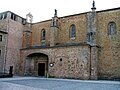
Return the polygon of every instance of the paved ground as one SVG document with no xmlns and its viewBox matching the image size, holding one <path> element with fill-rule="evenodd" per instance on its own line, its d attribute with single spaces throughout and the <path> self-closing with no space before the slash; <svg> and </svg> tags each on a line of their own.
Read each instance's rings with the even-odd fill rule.
<svg viewBox="0 0 120 90">
<path fill-rule="evenodd" d="M 97 81 L 83 80 L 79 80 L 63 79 L 58 79 L 48 78 L 32 77 L 14 77 L 12 78 L 1 78 L 0 81 L 0 90 L 120 90 L 120 81 Z"/>
</svg>

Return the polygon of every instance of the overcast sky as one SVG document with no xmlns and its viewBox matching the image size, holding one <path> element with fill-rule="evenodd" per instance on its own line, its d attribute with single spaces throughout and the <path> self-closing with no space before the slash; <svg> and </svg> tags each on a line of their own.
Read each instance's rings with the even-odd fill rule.
<svg viewBox="0 0 120 90">
<path fill-rule="evenodd" d="M 25 18 L 26 18 L 26 13 L 27 15 L 30 11 L 32 13 L 33 17 L 33 22 L 37 22 L 46 20 L 51 19 L 52 16 L 53 18 L 54 13 L 54 9 L 57 9 L 58 15 L 59 17 L 75 14 L 86 12 L 90 11 L 91 9 L 93 0 L 0 0 L 0 12 L 9 11 L 11 11 Z M 95 5 L 97 9 L 96 9 L 97 11 L 102 10 L 113 8 L 115 8 L 120 7 L 120 0 L 95 0 Z"/>
</svg>

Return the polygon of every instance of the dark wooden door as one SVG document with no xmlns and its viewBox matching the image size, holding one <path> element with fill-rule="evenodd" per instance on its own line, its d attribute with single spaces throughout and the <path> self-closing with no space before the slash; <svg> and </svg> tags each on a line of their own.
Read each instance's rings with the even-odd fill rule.
<svg viewBox="0 0 120 90">
<path fill-rule="evenodd" d="M 45 76 L 45 63 L 39 63 L 38 66 L 38 76 Z"/>
</svg>

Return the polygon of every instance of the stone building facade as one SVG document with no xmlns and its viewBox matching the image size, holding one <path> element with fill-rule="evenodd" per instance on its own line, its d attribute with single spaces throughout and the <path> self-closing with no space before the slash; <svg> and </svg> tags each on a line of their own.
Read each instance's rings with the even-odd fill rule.
<svg viewBox="0 0 120 90">
<path fill-rule="evenodd" d="M 1 13 L 0 14 L 0 39 L 1 37 L 0 44 L 0 63 L 1 61 L 0 66 L 0 72 L 4 73 L 2 72 L 8 73 L 9 71 L 9 67 L 12 66 L 14 67 L 14 73 L 18 73 L 19 68 L 18 67 L 19 62 L 18 64 L 19 60 L 20 62 L 20 50 L 22 47 L 22 39 L 24 27 L 24 25 L 26 21 L 27 20 L 9 11 Z"/>
<path fill-rule="evenodd" d="M 2 62 L 0 66 L 0 72 L 8 72 L 9 66 L 13 66 L 14 70 L 14 74 L 20 75 L 33 76 L 55 77 L 64 78 L 90 79 L 97 79 L 102 78 L 113 79 L 120 78 L 120 8 L 109 9 L 107 10 L 98 11 L 97 12 L 93 1 L 92 11 L 83 13 L 66 16 L 62 17 L 58 17 L 56 9 L 55 13 L 52 19 L 36 23 L 32 23 L 33 16 L 29 13 L 25 19 L 9 11 L 7 12 L 1 13 L 1 15 L 6 14 L 6 18 L 0 20 L 0 38 L 2 34 L 4 38 L 0 44 L 0 54 L 1 52 L 0 62 Z"/>
</svg>

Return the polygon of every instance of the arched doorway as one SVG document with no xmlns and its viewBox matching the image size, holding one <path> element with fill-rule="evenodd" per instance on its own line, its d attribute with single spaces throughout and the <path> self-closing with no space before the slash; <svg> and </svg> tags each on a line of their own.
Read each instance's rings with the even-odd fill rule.
<svg viewBox="0 0 120 90">
<path fill-rule="evenodd" d="M 31 53 L 33 54 L 28 55 L 26 59 L 25 68 L 25 75 L 30 76 L 45 76 L 46 77 L 48 73 L 48 55 L 41 53 Z"/>
</svg>

